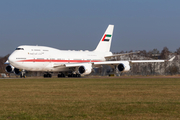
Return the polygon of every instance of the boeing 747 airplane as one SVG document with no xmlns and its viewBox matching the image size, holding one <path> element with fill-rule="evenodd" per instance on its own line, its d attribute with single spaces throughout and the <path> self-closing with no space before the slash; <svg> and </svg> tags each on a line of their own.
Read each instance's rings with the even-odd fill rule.
<svg viewBox="0 0 180 120">
<path fill-rule="evenodd" d="M 79 77 L 82 75 L 87 75 L 91 73 L 93 68 L 99 67 L 102 65 L 107 65 L 116 67 L 118 71 L 122 72 L 129 71 L 130 69 L 130 64 L 132 63 L 153 62 L 164 62 L 167 60 L 140 60 L 118 61 L 108 61 L 106 60 L 112 57 L 121 55 L 123 54 L 113 55 L 110 51 L 111 44 L 113 33 L 114 25 L 109 25 L 101 39 L 98 45 L 94 51 L 84 51 L 80 50 L 80 51 L 59 50 L 54 48 L 43 46 L 35 46 L 23 45 L 16 48 L 14 52 L 10 55 L 6 64 L 8 64 L 6 68 L 6 71 L 10 73 L 15 73 L 16 75 L 20 75 L 20 77 L 25 77 L 26 73 L 26 71 L 40 71 L 44 72 L 44 77 L 52 77 L 51 73 L 56 72 L 58 72 L 58 77 L 66 77 L 64 76 L 73 77 Z M 174 57 L 169 60 L 169 61 L 173 61 Z"/>
</svg>

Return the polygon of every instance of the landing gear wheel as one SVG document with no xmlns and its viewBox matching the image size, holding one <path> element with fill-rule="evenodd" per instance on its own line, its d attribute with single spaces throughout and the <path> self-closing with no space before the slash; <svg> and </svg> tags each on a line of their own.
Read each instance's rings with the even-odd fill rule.
<svg viewBox="0 0 180 120">
<path fill-rule="evenodd" d="M 58 76 L 58 78 L 62 77 L 66 77 L 65 76 L 63 73 L 59 73 L 61 74 L 58 74 L 57 78 Z"/>
<path fill-rule="evenodd" d="M 45 75 L 44 73 L 44 78 L 51 78 L 53 76 L 51 74 L 47 73 Z"/>
<path fill-rule="evenodd" d="M 77 77 L 81 77 L 81 75 L 79 74 L 77 74 Z"/>
<path fill-rule="evenodd" d="M 20 77 L 21 78 L 26 78 L 26 75 L 25 74 L 21 74 Z"/>
<path fill-rule="evenodd" d="M 79 74 L 69 74 L 68 77 L 81 77 L 81 75 Z"/>
</svg>

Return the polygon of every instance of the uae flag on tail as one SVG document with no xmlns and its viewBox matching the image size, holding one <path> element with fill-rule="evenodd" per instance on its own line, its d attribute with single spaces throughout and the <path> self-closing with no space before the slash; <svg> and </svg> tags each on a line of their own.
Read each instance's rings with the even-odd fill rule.
<svg viewBox="0 0 180 120">
<path fill-rule="evenodd" d="M 105 34 L 102 40 L 103 41 L 109 41 L 111 37 L 111 35 L 107 34 Z"/>
</svg>

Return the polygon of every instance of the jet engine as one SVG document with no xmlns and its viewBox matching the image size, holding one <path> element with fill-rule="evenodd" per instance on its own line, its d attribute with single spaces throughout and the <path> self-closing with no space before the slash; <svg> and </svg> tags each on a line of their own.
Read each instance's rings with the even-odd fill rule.
<svg viewBox="0 0 180 120">
<path fill-rule="evenodd" d="M 122 72 L 126 72 L 130 70 L 130 67 L 129 62 L 124 62 L 126 63 L 120 63 L 117 67 L 118 71 Z"/>
<path fill-rule="evenodd" d="M 78 74 L 88 75 L 89 74 L 92 72 L 92 64 L 90 63 L 86 64 L 85 64 L 77 68 L 77 70 L 76 70 Z"/>
<path fill-rule="evenodd" d="M 7 65 L 5 69 L 7 71 L 5 72 L 12 73 L 14 72 L 14 67 L 10 65 L 8 65 L 8 67 Z"/>
<path fill-rule="evenodd" d="M 17 68 L 12 67 L 14 66 L 9 65 L 7 66 L 6 66 L 5 70 L 7 71 L 5 72 L 11 73 L 15 73 L 17 75 L 21 75 L 22 72 L 20 72 L 22 71 Z"/>
<path fill-rule="evenodd" d="M 14 73 L 17 75 L 21 75 L 21 70 L 17 69 L 19 68 L 14 68 Z"/>
</svg>

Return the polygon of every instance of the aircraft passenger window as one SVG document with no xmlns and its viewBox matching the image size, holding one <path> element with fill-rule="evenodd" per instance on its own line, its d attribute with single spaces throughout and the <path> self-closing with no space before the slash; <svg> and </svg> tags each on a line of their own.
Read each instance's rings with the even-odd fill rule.
<svg viewBox="0 0 180 120">
<path fill-rule="evenodd" d="M 14 50 L 25 50 L 22 48 L 17 48 Z"/>
</svg>

